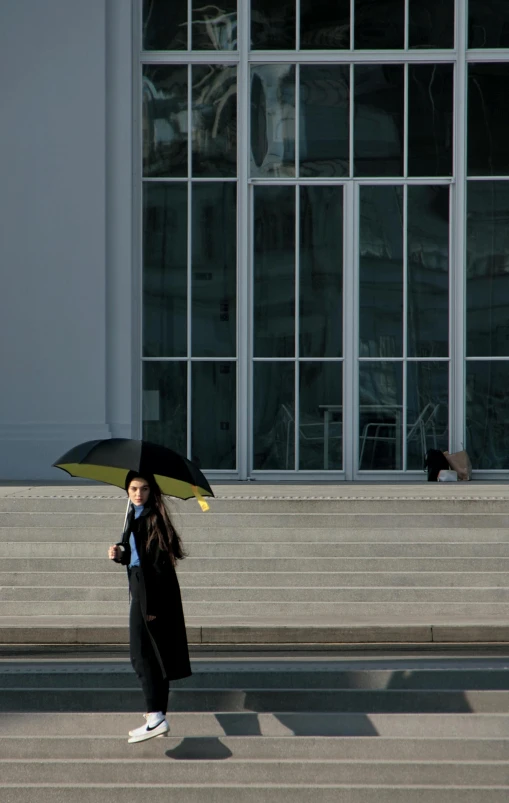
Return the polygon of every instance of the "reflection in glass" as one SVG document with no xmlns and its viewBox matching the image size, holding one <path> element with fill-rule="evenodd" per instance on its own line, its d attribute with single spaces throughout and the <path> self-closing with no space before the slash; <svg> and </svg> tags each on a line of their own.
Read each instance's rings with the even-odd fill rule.
<svg viewBox="0 0 509 803">
<path fill-rule="evenodd" d="M 345 65 L 302 65 L 300 69 L 300 88 L 299 155 L 301 176 L 323 176 L 328 177 L 349 176 L 349 67 Z"/>
<path fill-rule="evenodd" d="M 404 49 L 405 13 L 405 0 L 355 0 L 354 6 L 355 34 L 355 49 Z"/>
<path fill-rule="evenodd" d="M 192 362 L 192 418 L 191 459 L 202 469 L 236 469 L 236 365 L 232 362 Z"/>
<path fill-rule="evenodd" d="M 296 19 L 296 0 L 283 0 L 277 3 L 272 0 L 251 0 L 251 45 L 254 50 L 275 50 L 295 49 Z"/>
<path fill-rule="evenodd" d="M 295 404 L 294 397 L 295 393 L 294 362 L 277 362 L 254 362 L 253 367 L 254 396 L 253 401 L 253 466 L 255 470 L 295 470 Z"/>
<path fill-rule="evenodd" d="M 257 64 L 252 66 L 251 81 L 251 176 L 270 176 L 291 177 L 295 176 L 295 66 L 286 64 Z"/>
<path fill-rule="evenodd" d="M 143 172 L 145 177 L 178 177 L 187 176 L 188 144 L 188 99 L 187 95 L 188 77 L 187 66 L 157 66 L 143 67 Z"/>
<path fill-rule="evenodd" d="M 143 362 L 143 438 L 168 447 L 183 455 L 187 455 L 187 363 L 183 362 Z"/>
<path fill-rule="evenodd" d="M 469 48 L 509 48 L 509 6 L 506 0 L 469 0 L 468 41 Z"/>
<path fill-rule="evenodd" d="M 359 313 L 360 357 L 402 357 L 403 342 L 402 338 L 403 308 L 403 189 L 399 186 L 360 186 L 360 309 Z"/>
<path fill-rule="evenodd" d="M 448 396 L 449 371 L 447 362 L 409 362 L 407 366 L 407 435 L 406 439 L 407 457 L 407 470 L 422 470 L 427 449 L 438 449 L 443 451 L 448 449 Z"/>
<path fill-rule="evenodd" d="M 409 48 L 454 48 L 454 0 L 413 0 L 409 0 Z"/>
<path fill-rule="evenodd" d="M 304 357 L 340 357 L 342 353 L 343 305 L 343 188 L 339 186 L 300 186 L 300 355 Z"/>
<path fill-rule="evenodd" d="M 192 350 L 193 356 L 210 357 L 235 357 L 236 351 L 236 183 L 207 183 L 192 183 Z"/>
<path fill-rule="evenodd" d="M 467 356 L 509 356 L 509 181 L 468 182 L 467 199 Z"/>
<path fill-rule="evenodd" d="M 408 176 L 452 176 L 453 142 L 453 65 L 411 65 L 409 67 L 409 84 L 408 101 L 409 105 L 408 134 Z"/>
<path fill-rule="evenodd" d="M 350 49 L 350 0 L 300 0 L 300 43 L 301 49 L 323 50 L 332 49 Z"/>
<path fill-rule="evenodd" d="M 379 362 L 360 362 L 359 368 L 359 470 L 402 470 L 402 362 Z"/>
<path fill-rule="evenodd" d="M 355 82 L 354 131 L 355 176 L 403 176 L 404 102 L 404 65 L 356 65 L 354 69 Z"/>
<path fill-rule="evenodd" d="M 188 5 L 186 0 L 172 0 L 170 11 L 168 0 L 143 0 L 143 50 L 186 50 L 188 46 L 187 37 Z"/>
<path fill-rule="evenodd" d="M 237 50 L 237 0 L 222 0 L 221 5 L 210 4 L 203 0 L 192 0 L 192 50 Z"/>
<path fill-rule="evenodd" d="M 220 176 L 235 177 L 237 173 L 237 91 L 236 68 L 220 65 L 211 65 L 203 66 L 193 65 L 192 70 L 193 99 L 192 130 L 192 172 L 194 177 L 213 177 Z"/>
<path fill-rule="evenodd" d="M 295 356 L 295 189 L 289 186 L 255 186 L 254 191 L 254 355 L 260 357 L 282 357 Z"/>
<path fill-rule="evenodd" d="M 144 357 L 163 357 L 185 356 L 187 352 L 187 187 L 186 183 L 156 184 L 144 184 L 143 203 L 143 333 Z"/>
<path fill-rule="evenodd" d="M 475 469 L 490 469 L 494 470 L 509 469 L 508 389 L 509 385 L 509 361 L 466 361 L 466 448 Z"/>
<path fill-rule="evenodd" d="M 338 362 L 300 362 L 299 393 L 299 470 L 342 470 L 343 451 L 342 447 L 343 431 L 342 363 Z"/>
<path fill-rule="evenodd" d="M 407 242 L 408 254 L 407 283 L 408 305 L 407 320 L 408 356 L 413 357 L 448 357 L 449 309 L 449 188 L 445 186 L 408 186 L 408 233 Z"/>
<path fill-rule="evenodd" d="M 474 176 L 509 175 L 509 148 L 507 147 L 509 126 L 509 104 L 507 100 L 509 93 L 509 63 L 496 63 L 492 64 L 469 64 L 468 102 L 468 174 Z"/>
</svg>

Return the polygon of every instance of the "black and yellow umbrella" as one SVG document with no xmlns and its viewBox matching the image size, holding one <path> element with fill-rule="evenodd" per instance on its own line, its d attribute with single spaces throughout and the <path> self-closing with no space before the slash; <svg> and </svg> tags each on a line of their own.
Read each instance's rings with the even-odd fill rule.
<svg viewBox="0 0 509 803">
<path fill-rule="evenodd" d="M 131 470 L 143 477 L 148 473 L 154 476 L 163 494 L 185 500 L 195 497 L 204 511 L 209 507 L 202 496 L 214 497 L 213 493 L 208 482 L 202 473 L 191 461 L 170 449 L 144 440 L 113 438 L 113 439 L 89 441 L 75 446 L 56 461 L 53 466 L 62 469 L 72 476 L 103 482 L 124 489 L 127 475 Z"/>
</svg>

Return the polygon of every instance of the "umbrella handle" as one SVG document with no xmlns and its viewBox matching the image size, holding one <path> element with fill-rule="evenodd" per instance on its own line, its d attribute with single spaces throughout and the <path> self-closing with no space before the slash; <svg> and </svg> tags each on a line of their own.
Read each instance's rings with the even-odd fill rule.
<svg viewBox="0 0 509 803">
<path fill-rule="evenodd" d="M 122 535 L 125 531 L 126 525 L 128 517 L 130 506 L 130 501 L 128 497 L 126 510 L 122 531 Z"/>
</svg>

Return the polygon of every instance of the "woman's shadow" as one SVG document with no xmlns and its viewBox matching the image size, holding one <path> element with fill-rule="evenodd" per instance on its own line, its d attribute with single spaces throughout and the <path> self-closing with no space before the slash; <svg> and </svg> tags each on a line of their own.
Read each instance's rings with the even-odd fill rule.
<svg viewBox="0 0 509 803">
<path fill-rule="evenodd" d="M 186 737 L 174 748 L 166 751 L 165 755 L 169 758 L 182 761 L 183 760 L 224 760 L 230 758 L 233 754 L 231 750 L 222 743 L 219 737 Z"/>
</svg>

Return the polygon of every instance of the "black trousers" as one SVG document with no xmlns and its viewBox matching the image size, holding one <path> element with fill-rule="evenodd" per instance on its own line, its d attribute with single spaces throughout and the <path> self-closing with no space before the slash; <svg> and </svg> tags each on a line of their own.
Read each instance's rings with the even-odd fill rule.
<svg viewBox="0 0 509 803">
<path fill-rule="evenodd" d="M 141 570 L 137 566 L 129 570 L 129 581 L 131 596 L 130 619 L 129 623 L 130 643 L 130 657 L 133 668 L 141 684 L 146 703 L 146 712 L 152 712 L 162 711 L 165 715 L 167 711 L 169 688 L 169 680 L 164 678 L 141 610 L 139 590 Z"/>
</svg>

